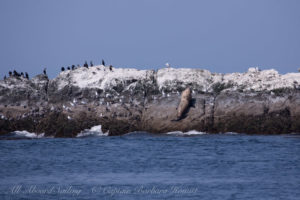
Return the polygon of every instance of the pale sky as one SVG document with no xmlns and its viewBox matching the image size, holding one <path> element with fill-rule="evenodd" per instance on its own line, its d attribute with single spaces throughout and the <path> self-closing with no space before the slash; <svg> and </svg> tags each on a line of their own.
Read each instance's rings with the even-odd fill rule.
<svg viewBox="0 0 300 200">
<path fill-rule="evenodd" d="M 59 74 L 60 68 L 92 61 L 96 64 L 100 64 L 102 59 L 116 67 L 132 67 L 142 69 L 155 69 L 162 68 L 167 61 L 173 67 L 181 67 L 204 68 L 214 72 L 226 73 L 231 72 L 245 72 L 249 67 L 258 66 L 263 69 L 274 68 L 281 73 L 296 72 L 300 65 L 300 1 L 293 0 L 177 0 L 44 0 L 0 0 L 0 22 L 1 26 L 0 37 L 0 79 L 11 70 L 15 69 L 20 72 L 28 72 L 31 77 L 42 72 L 43 68 L 47 67 L 48 74 L 52 78 Z"/>
</svg>

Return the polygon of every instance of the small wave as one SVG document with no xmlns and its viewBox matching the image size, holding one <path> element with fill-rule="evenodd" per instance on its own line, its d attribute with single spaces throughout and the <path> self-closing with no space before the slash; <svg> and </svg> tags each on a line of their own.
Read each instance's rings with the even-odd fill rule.
<svg viewBox="0 0 300 200">
<path fill-rule="evenodd" d="M 86 129 L 78 134 L 76 137 L 86 137 L 101 136 L 108 136 L 108 132 L 104 133 L 102 131 L 102 126 L 100 125 L 96 126 L 95 126 L 90 129 Z"/>
<path fill-rule="evenodd" d="M 11 137 L 15 137 L 20 138 L 18 137 L 25 138 L 42 138 L 44 137 L 44 133 L 39 134 L 35 133 L 32 133 L 24 130 L 22 131 L 15 131 L 10 134 Z"/>
<path fill-rule="evenodd" d="M 240 133 L 232 132 L 227 132 L 224 134 L 229 135 L 238 135 Z"/>
<path fill-rule="evenodd" d="M 204 132 L 200 132 L 195 130 L 191 130 L 191 131 L 184 132 L 180 131 L 167 132 L 166 134 L 170 135 L 183 136 L 199 135 L 204 135 L 208 133 Z"/>
<path fill-rule="evenodd" d="M 123 135 L 125 136 L 156 136 L 159 134 L 155 134 L 143 131 L 133 131 L 135 132 L 130 132 Z"/>
</svg>

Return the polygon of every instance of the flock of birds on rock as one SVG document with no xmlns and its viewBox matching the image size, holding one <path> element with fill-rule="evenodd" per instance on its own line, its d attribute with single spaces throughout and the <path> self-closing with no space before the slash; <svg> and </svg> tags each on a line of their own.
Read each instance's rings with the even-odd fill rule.
<svg viewBox="0 0 300 200">
<path fill-rule="evenodd" d="M 25 78 L 29 80 L 29 74 L 27 72 L 23 73 L 23 72 L 20 73 L 15 70 L 12 72 L 13 71 L 9 71 L 8 75 L 10 76 L 8 77 L 21 77 Z M 43 73 L 46 77 L 47 75 L 46 68 L 44 68 Z M 4 81 L 5 80 L 7 79 L 6 74 L 4 77 Z"/>
<path fill-rule="evenodd" d="M 21 77 L 25 78 L 29 80 L 29 76 L 27 72 L 23 73 L 23 72 L 20 73 L 15 70 L 12 72 L 13 71 L 9 71 L 8 75 L 10 76 L 8 77 Z M 75 69 L 80 67 L 79 63 L 77 66 L 78 67 L 74 66 L 76 65 L 68 66 L 66 70 L 65 67 L 61 67 L 61 71 L 70 70 L 75 70 Z M 90 61 L 90 67 L 87 62 L 86 60 L 83 66 L 83 67 L 87 68 L 92 67 L 94 66 L 92 61 Z M 43 73 L 44 75 L 48 77 L 47 75 L 46 68 L 44 68 Z M 167 68 L 170 68 L 170 64 L 168 63 L 165 64 Z M 110 65 L 109 66 L 110 71 L 112 71 L 113 67 L 114 66 Z M 105 66 L 105 62 L 102 58 L 102 65 Z M 7 78 L 5 74 L 4 79 L 5 81 Z"/>
<path fill-rule="evenodd" d="M 29 79 L 29 76 L 27 72 L 25 72 L 25 74 L 22 72 L 20 73 L 15 70 L 12 72 L 13 71 L 9 71 L 9 77 L 22 77 L 28 79 Z M 4 77 L 4 80 L 6 80 L 7 76 L 6 78 L 6 74 Z"/>
<path fill-rule="evenodd" d="M 73 64 L 71 67 L 69 65 L 66 70 L 65 67 L 61 67 L 61 71 L 69 70 L 73 70 L 80 67 L 79 63 L 76 68 L 75 64 L 74 66 Z M 90 61 L 90 67 L 87 62 L 86 60 L 83 66 L 83 67 L 87 68 L 92 67 L 94 66 L 92 61 Z M 102 58 L 102 65 L 105 66 L 105 62 Z M 112 65 L 109 66 L 110 71 L 112 71 Z"/>
<path fill-rule="evenodd" d="M 15 70 L 13 71 L 9 71 L 8 75 L 10 76 L 8 77 L 21 77 L 25 78 L 29 80 L 29 74 L 27 72 L 23 73 L 23 72 L 20 73 Z M 77 66 L 77 68 L 75 65 L 69 66 L 68 65 L 67 70 L 75 70 L 75 69 L 80 67 L 79 63 Z M 86 60 L 83 66 L 84 67 L 89 68 L 89 67 L 93 67 L 94 66 L 92 61 L 90 62 L 90 66 L 88 64 Z M 44 68 L 43 73 L 44 75 L 48 77 L 47 75 L 46 68 Z M 109 65 L 110 72 L 111 71 L 112 71 L 113 66 L 111 65 Z M 102 58 L 102 65 L 105 66 L 105 62 Z M 65 71 L 66 69 L 63 67 L 61 67 L 61 71 Z M 6 74 L 4 77 L 4 80 L 8 79 L 7 78 Z"/>
</svg>

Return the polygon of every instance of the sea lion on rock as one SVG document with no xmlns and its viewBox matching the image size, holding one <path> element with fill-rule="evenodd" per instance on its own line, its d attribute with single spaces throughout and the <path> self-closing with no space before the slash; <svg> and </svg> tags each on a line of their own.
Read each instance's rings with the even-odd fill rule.
<svg viewBox="0 0 300 200">
<path fill-rule="evenodd" d="M 182 119 L 184 116 L 184 115 L 189 107 L 191 99 L 192 99 L 191 90 L 190 88 L 187 88 L 182 92 L 181 97 L 180 103 L 177 109 L 177 119 L 173 121 L 178 121 Z"/>
</svg>

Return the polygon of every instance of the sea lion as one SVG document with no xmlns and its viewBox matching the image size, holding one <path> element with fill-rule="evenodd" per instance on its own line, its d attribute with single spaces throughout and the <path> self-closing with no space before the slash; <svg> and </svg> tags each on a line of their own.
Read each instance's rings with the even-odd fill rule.
<svg viewBox="0 0 300 200">
<path fill-rule="evenodd" d="M 178 121 L 181 120 L 184 116 L 184 115 L 186 112 L 190 104 L 191 98 L 192 100 L 191 89 L 189 88 L 187 88 L 182 92 L 181 97 L 180 103 L 177 109 L 177 119 L 174 121 Z"/>
</svg>

